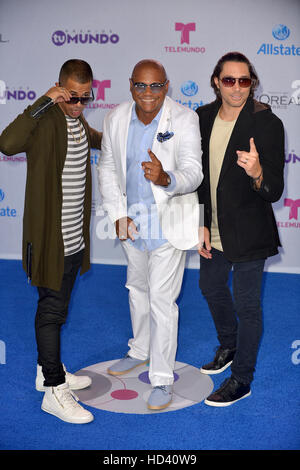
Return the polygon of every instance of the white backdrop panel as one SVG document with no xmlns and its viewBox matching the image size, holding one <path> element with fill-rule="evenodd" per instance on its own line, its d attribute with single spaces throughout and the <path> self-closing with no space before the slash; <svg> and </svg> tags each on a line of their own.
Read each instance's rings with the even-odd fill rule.
<svg viewBox="0 0 300 470">
<path fill-rule="evenodd" d="M 193 109 L 215 99 L 209 84 L 212 71 L 219 57 L 230 50 L 240 50 L 253 62 L 261 82 L 256 94 L 259 100 L 269 103 L 285 125 L 286 143 L 285 189 L 281 200 L 273 205 L 283 246 L 279 255 L 268 260 L 265 270 L 281 272 L 300 273 L 300 193 L 299 189 L 300 159 L 299 115 L 300 93 L 299 63 L 300 59 L 300 2 L 296 0 L 215 0 L 211 3 L 204 0 L 153 0 L 147 3 L 136 0 L 87 0 L 83 2 L 75 0 L 0 0 L 0 131 L 28 105 L 45 92 L 57 81 L 59 69 L 64 61 L 73 58 L 81 58 L 90 63 L 94 72 L 94 89 L 96 100 L 84 113 L 93 127 L 101 130 L 104 115 L 109 109 L 130 98 L 128 79 L 135 63 L 143 58 L 153 58 L 163 62 L 171 83 L 169 94 L 172 98 Z M 20 259 L 21 255 L 22 221 L 27 158 L 24 154 L 8 157 L 0 153 L 0 216 L 1 244 L 0 257 Z M 102 210 L 96 179 L 96 164 L 101 155 L 93 149 L 91 160 L 93 179 L 93 211 L 91 227 L 92 245 L 92 261 L 98 263 L 125 264 L 125 259 L 119 242 L 110 238 L 100 239 L 103 228 L 112 231 Z M 190 251 L 186 266 L 196 268 L 199 264 L 199 255 Z"/>
</svg>

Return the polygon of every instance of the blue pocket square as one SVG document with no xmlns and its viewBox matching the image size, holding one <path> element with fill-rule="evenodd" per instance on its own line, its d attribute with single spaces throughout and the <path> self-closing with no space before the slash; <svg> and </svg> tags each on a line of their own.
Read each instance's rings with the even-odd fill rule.
<svg viewBox="0 0 300 470">
<path fill-rule="evenodd" d="M 159 142 L 163 142 L 170 139 L 174 134 L 173 132 L 168 132 L 168 131 L 164 133 L 161 133 L 161 132 L 157 134 L 157 139 Z"/>
</svg>

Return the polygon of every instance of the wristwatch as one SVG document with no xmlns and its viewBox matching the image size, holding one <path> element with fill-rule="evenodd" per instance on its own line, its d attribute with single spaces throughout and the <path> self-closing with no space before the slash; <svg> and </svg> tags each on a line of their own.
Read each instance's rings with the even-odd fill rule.
<svg viewBox="0 0 300 470">
<path fill-rule="evenodd" d="M 167 185 L 168 187 L 171 183 L 171 179 L 169 175 L 167 173 Z"/>
</svg>

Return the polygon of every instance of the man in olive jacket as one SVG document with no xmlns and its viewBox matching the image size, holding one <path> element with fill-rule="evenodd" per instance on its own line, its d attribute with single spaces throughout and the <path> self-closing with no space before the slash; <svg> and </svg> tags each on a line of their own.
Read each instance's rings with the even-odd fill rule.
<svg viewBox="0 0 300 470">
<path fill-rule="evenodd" d="M 90 148 L 100 148 L 102 134 L 91 128 L 84 119 L 82 112 L 85 107 L 93 98 L 92 89 L 93 75 L 89 64 L 81 60 L 72 59 L 63 64 L 59 76 L 59 82 L 15 119 L 0 135 L 0 150 L 8 156 L 26 151 L 27 159 L 27 174 L 23 226 L 23 266 L 31 282 L 38 288 L 39 298 L 35 324 L 38 354 L 36 389 L 45 392 L 42 409 L 68 422 L 79 423 L 90 422 L 93 418 L 90 412 L 82 408 L 72 397 L 70 389 L 81 389 L 91 384 L 90 377 L 77 377 L 67 372 L 60 359 L 60 328 L 66 320 L 71 292 L 78 270 L 82 275 L 90 268 L 90 240 L 89 231 L 91 208 L 91 183 Z"/>
<path fill-rule="evenodd" d="M 278 253 L 279 237 L 271 203 L 279 200 L 283 191 L 284 145 L 284 132 L 282 122 L 272 112 L 270 107 L 253 99 L 253 91 L 258 82 L 257 76 L 248 59 L 241 53 L 233 52 L 225 55 L 218 62 L 210 80 L 217 97 L 216 101 L 197 109 L 199 117 L 202 142 L 204 179 L 198 191 L 200 201 L 205 207 L 204 245 L 200 251 L 200 287 L 210 309 L 215 325 L 220 345 L 213 361 L 202 366 L 201 372 L 207 374 L 219 374 L 231 365 L 231 377 L 204 401 L 211 406 L 227 406 L 250 395 L 250 385 L 253 379 L 258 349 L 262 331 L 261 285 L 265 259 Z M 233 268 L 233 297 L 228 286 L 228 279 Z"/>
</svg>

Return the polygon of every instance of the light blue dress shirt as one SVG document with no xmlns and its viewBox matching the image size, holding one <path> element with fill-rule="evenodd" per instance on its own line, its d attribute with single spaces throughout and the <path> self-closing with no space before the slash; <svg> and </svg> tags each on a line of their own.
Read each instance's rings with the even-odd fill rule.
<svg viewBox="0 0 300 470">
<path fill-rule="evenodd" d="M 150 182 L 144 176 L 144 172 L 141 165 L 143 161 L 151 161 L 148 150 L 152 148 L 153 141 L 156 136 L 159 121 L 162 113 L 162 108 L 150 124 L 146 125 L 139 120 L 136 113 L 135 106 L 133 106 L 127 141 L 127 172 L 126 176 L 127 186 L 127 199 L 128 215 L 134 222 L 139 232 L 138 234 L 133 234 L 135 241 L 128 240 L 133 246 L 142 251 L 146 250 L 150 251 L 155 249 L 167 242 L 163 237 L 156 206 Z M 168 171 L 172 183 L 166 189 L 171 190 L 175 187 L 176 183 L 174 175 Z"/>
</svg>

